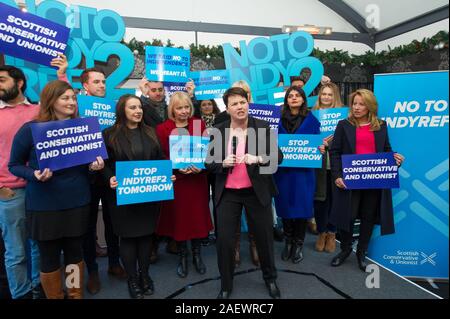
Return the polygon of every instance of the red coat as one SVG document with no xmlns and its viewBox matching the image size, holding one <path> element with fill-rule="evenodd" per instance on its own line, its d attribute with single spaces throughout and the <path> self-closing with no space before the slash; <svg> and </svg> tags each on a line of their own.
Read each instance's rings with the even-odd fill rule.
<svg viewBox="0 0 450 319">
<path fill-rule="evenodd" d="M 174 171 L 177 179 L 174 184 L 174 200 L 163 202 L 156 232 L 158 235 L 171 237 L 178 241 L 183 241 L 207 237 L 212 227 L 209 205 L 209 191 L 206 170 L 199 174 L 191 175 L 185 175 Z M 156 127 L 156 131 L 164 154 L 169 159 L 169 137 L 176 126 L 175 122 L 169 119 Z M 188 126 L 189 135 L 201 135 L 206 128 L 204 122 L 196 118 L 190 118 Z M 194 120 L 201 121 L 201 130 L 198 132 L 194 132 Z"/>
</svg>

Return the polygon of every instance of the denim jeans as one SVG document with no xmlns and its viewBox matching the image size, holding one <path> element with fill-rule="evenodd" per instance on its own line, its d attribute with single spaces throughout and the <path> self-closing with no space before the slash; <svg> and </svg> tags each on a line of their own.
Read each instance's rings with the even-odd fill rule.
<svg viewBox="0 0 450 319">
<path fill-rule="evenodd" d="M 19 298 L 27 294 L 32 288 L 32 281 L 35 286 L 39 283 L 39 253 L 36 243 L 30 240 L 29 244 L 32 270 L 31 271 L 31 280 L 28 273 L 27 258 L 27 237 L 26 224 L 25 201 L 25 189 L 15 189 L 16 194 L 14 198 L 7 200 L 0 200 L 0 225 L 5 246 L 5 264 L 10 291 L 13 299 Z"/>
</svg>

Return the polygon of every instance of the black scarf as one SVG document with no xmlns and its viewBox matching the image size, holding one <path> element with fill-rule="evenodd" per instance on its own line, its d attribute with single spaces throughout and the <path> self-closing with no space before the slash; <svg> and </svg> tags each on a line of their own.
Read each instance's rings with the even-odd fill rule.
<svg viewBox="0 0 450 319">
<path fill-rule="evenodd" d="M 290 109 L 286 109 L 282 117 L 282 124 L 286 130 L 289 134 L 293 134 L 301 125 L 304 119 L 304 117 L 299 114 L 293 116 L 290 110 Z"/>
</svg>

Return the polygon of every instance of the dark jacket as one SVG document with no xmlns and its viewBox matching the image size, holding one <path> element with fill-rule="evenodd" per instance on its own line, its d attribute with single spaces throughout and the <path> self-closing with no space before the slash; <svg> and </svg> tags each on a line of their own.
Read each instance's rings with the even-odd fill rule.
<svg viewBox="0 0 450 319">
<path fill-rule="evenodd" d="M 335 132 L 333 142 L 329 151 L 330 153 L 333 190 L 333 200 L 330 221 L 332 224 L 343 230 L 350 231 L 352 216 L 351 203 L 352 191 L 340 189 L 334 183 L 337 178 L 343 178 L 341 156 L 345 154 L 355 154 L 356 150 L 356 127 L 351 124 L 347 119 L 339 122 Z M 384 235 L 395 233 L 393 215 L 392 193 L 390 189 L 384 189 L 380 191 L 382 192 L 376 223 L 381 225 L 381 234 Z M 389 140 L 387 126 L 383 123 L 379 131 L 375 131 L 374 134 L 377 153 L 388 152 L 393 152 Z"/>
<path fill-rule="evenodd" d="M 108 185 L 107 202 L 110 207 L 112 225 L 114 233 L 121 237 L 132 238 L 150 235 L 155 231 L 160 209 L 160 202 L 134 204 L 121 206 L 117 206 L 116 191 L 111 189 Z M 157 140 L 153 140 L 141 131 L 141 140 L 143 144 L 144 157 L 137 157 L 132 153 L 130 141 L 124 134 L 119 134 L 117 138 L 120 145 L 121 151 L 119 152 L 110 141 L 111 135 L 114 130 L 114 126 L 103 131 L 104 140 L 107 148 L 109 158 L 105 162 L 105 167 L 102 173 L 106 183 L 109 185 L 109 181 L 111 177 L 116 176 L 116 161 L 133 161 L 156 160 L 161 160 L 165 159 L 160 146 Z"/>
<path fill-rule="evenodd" d="M 229 130 L 231 123 L 230 119 L 216 126 L 216 129 L 220 132 L 222 140 L 221 143 L 221 159 L 220 163 L 213 162 L 215 153 L 214 144 L 214 134 L 211 135 L 211 142 L 209 146 L 207 159 L 205 165 L 208 171 L 216 175 L 215 188 L 215 195 L 216 205 L 218 205 L 223 194 L 228 175 L 229 168 L 224 168 L 222 162 L 226 158 L 227 152 L 226 150 L 228 143 L 225 132 L 228 127 Z M 263 206 L 269 205 L 273 197 L 279 194 L 273 178 L 273 174 L 260 174 L 259 165 L 247 165 L 247 172 L 252 184 L 257 197 L 260 202 Z M 259 130 L 263 128 L 265 132 L 266 142 L 265 152 L 259 150 L 259 145 L 256 145 L 256 154 L 249 152 L 248 138 L 247 136 L 246 153 L 250 153 L 251 155 L 262 156 L 264 163 L 268 164 L 270 148 L 270 128 L 267 122 L 251 117 L 249 117 L 248 124 L 248 128 L 254 129 L 256 133 L 256 140 L 259 141 Z M 282 163 L 283 157 L 281 150 L 278 147 L 278 165 Z"/>
</svg>

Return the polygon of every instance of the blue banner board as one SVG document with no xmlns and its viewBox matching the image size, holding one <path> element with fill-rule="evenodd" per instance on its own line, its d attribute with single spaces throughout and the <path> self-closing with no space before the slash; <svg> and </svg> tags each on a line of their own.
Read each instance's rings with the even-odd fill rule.
<svg viewBox="0 0 450 319">
<path fill-rule="evenodd" d="M 117 202 L 117 206 L 141 203 L 160 201 L 170 200 L 174 199 L 173 181 L 171 181 L 172 171 L 172 162 L 165 160 L 159 161 L 134 161 L 116 162 L 116 178 L 119 185 L 116 190 Z"/>
<path fill-rule="evenodd" d="M 170 146 L 170 159 L 173 164 L 172 169 L 185 169 L 192 165 L 200 169 L 204 169 L 205 167 L 204 163 L 206 159 L 207 152 L 210 139 L 209 137 L 196 136 L 182 135 L 171 135 L 169 140 Z"/>
<path fill-rule="evenodd" d="M 191 72 L 190 77 L 194 82 L 196 86 L 195 93 L 196 98 L 200 101 L 205 100 L 209 100 L 218 98 L 222 98 L 222 97 L 225 92 L 231 85 L 229 79 L 229 74 L 228 70 L 214 70 L 212 71 L 207 71 Z"/>
<path fill-rule="evenodd" d="M 116 102 L 109 99 L 92 96 L 82 95 L 77 96 L 79 114 L 81 118 L 91 117 L 97 117 L 102 131 L 110 126 L 114 125 L 116 116 Z"/>
<path fill-rule="evenodd" d="M 35 145 L 38 162 L 40 170 L 47 168 L 53 171 L 57 171 L 63 169 L 80 165 L 94 162 L 99 155 L 106 160 L 108 157 L 97 118 L 92 117 L 90 118 L 80 118 L 68 120 L 37 123 L 32 123 L 31 126 L 33 138 Z"/>
<path fill-rule="evenodd" d="M 271 129 L 277 131 L 281 120 L 281 114 L 282 108 L 281 106 L 271 105 L 253 104 L 249 104 L 249 115 L 255 118 L 266 121 L 270 124 Z"/>
<path fill-rule="evenodd" d="M 0 3 L 0 52 L 4 54 L 12 56 L 43 65 L 50 66 L 51 60 L 65 53 L 70 32 L 69 28 L 40 17 L 2 3 Z"/>
<path fill-rule="evenodd" d="M 385 74 L 375 76 L 375 91 L 379 106 L 379 116 L 386 121 L 393 150 L 404 155 L 406 160 L 399 170 L 401 188 L 393 191 L 395 234 L 388 236 L 380 236 L 379 226 L 375 229 L 369 250 L 369 256 L 384 266 L 403 276 L 427 278 L 448 279 L 449 271 L 449 113 L 448 105 L 449 89 L 449 71 Z"/>
<path fill-rule="evenodd" d="M 399 188 L 399 180 L 398 167 L 394 157 L 394 153 L 377 153 L 374 154 L 342 155 L 342 166 L 344 183 L 347 189 L 386 189 Z"/>
<path fill-rule="evenodd" d="M 146 49 L 145 63 L 146 67 L 146 76 L 149 81 L 186 83 L 188 81 L 188 77 L 190 70 L 190 51 L 176 48 L 166 47 L 147 46 Z"/>
<path fill-rule="evenodd" d="M 316 110 L 313 111 L 314 116 L 320 121 L 321 125 L 321 132 L 323 136 L 328 136 L 333 135 L 339 122 L 340 121 L 348 118 L 348 114 L 349 110 L 348 107 L 341 107 L 339 108 L 332 108 Z"/>
<path fill-rule="evenodd" d="M 265 104 L 276 105 L 284 102 L 284 95 L 285 87 L 291 86 L 291 77 L 296 76 L 300 76 L 305 69 L 310 70 L 310 75 L 303 89 L 308 99 L 308 104 L 313 106 L 317 98 L 310 97 L 316 87 L 319 85 L 324 74 L 324 68 L 322 62 L 311 54 L 314 48 L 314 39 L 311 34 L 303 31 L 274 35 L 270 37 L 257 37 L 253 39 L 247 44 L 245 40 L 239 41 L 239 50 L 231 43 L 226 43 L 222 44 L 226 68 L 230 73 L 230 84 L 243 79 L 250 85 L 254 102 L 258 104 Z M 283 85 L 280 85 L 280 78 L 283 78 Z"/>
<path fill-rule="evenodd" d="M 320 153 L 319 146 L 323 144 L 323 139 L 321 135 L 286 134 L 278 134 L 278 144 L 283 154 L 283 161 L 280 167 L 317 168 L 322 168 L 322 154 Z"/>
</svg>

